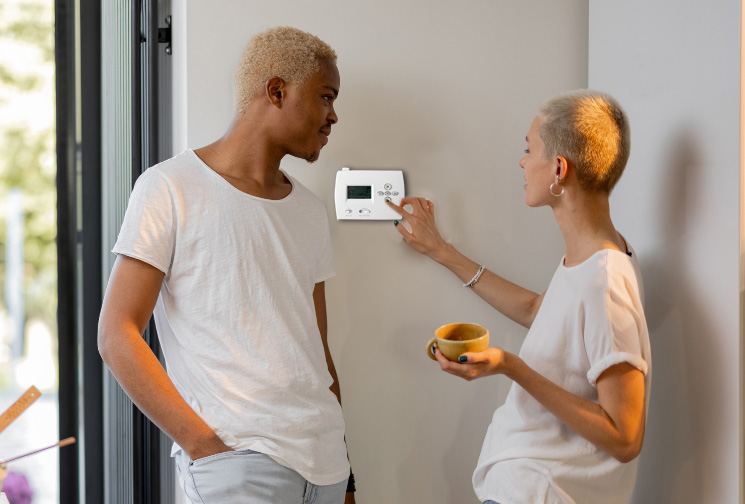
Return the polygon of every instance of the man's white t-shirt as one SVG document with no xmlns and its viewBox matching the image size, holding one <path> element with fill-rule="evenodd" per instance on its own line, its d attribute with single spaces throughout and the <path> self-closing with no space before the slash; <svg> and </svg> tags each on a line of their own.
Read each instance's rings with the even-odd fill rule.
<svg viewBox="0 0 745 504">
<path fill-rule="evenodd" d="M 328 389 L 332 383 L 318 326 L 312 294 L 316 284 L 334 276 L 329 223 L 324 204 L 291 176 L 292 192 L 281 200 L 260 199 L 238 190 L 201 161 L 191 149 L 144 172 L 136 182 L 114 252 L 132 257 L 156 267 L 166 274 L 153 312 L 169 376 L 186 402 L 210 425 L 225 444 L 236 450 L 248 449 L 264 453 L 318 485 L 338 484 L 349 476 L 342 412 L 336 396 Z"/>
<path fill-rule="evenodd" d="M 647 327 L 643 307 L 643 288 L 636 258 L 615 250 L 602 250 L 577 266 L 569 267 L 560 264 L 547 290 L 541 306 L 520 351 L 520 357 L 533 369 L 566 390 L 591 401 L 598 402 L 596 382 L 603 371 L 616 364 L 627 362 L 645 374 L 645 395 L 648 403 L 651 379 L 651 354 Z M 635 483 L 638 459 L 622 464 L 567 427 L 520 386 L 513 383 L 504 405 L 497 409 L 487 433 L 473 478 L 475 492 L 481 501 L 493 500 L 502 504 L 546 504 L 561 503 L 624 504 L 629 501 Z"/>
</svg>

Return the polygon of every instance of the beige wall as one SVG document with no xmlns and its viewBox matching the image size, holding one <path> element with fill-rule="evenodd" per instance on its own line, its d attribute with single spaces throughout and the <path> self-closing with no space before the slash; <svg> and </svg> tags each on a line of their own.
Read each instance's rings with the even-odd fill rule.
<svg viewBox="0 0 745 504">
<path fill-rule="evenodd" d="M 198 147 L 222 135 L 231 118 L 230 76 L 244 44 L 252 34 L 274 25 L 292 25 L 319 35 L 338 51 L 342 86 L 336 109 L 341 119 L 319 161 L 311 166 L 290 158 L 283 166 L 324 200 L 332 217 L 335 172 L 342 167 L 404 169 L 408 192 L 434 199 L 442 231 L 462 250 L 490 268 L 534 290 L 544 290 L 562 254 L 562 242 L 548 209 L 531 210 L 525 207 L 522 173 L 517 164 L 524 148 L 524 137 L 538 104 L 554 93 L 587 85 L 587 0 L 534 2 L 466 0 L 446 2 L 382 0 L 266 3 L 255 1 L 217 0 L 209 2 L 190 1 L 174 7 L 174 39 L 186 41 L 186 51 L 174 44 L 176 99 L 180 105 L 176 147 Z M 500 316 L 462 286 L 453 275 L 406 248 L 390 222 L 340 222 L 332 220 L 337 276 L 327 282 L 331 347 L 341 379 L 350 458 L 358 480 L 358 504 L 433 503 L 476 503 L 470 480 L 493 409 L 504 401 L 510 382 L 502 377 L 468 383 L 444 374 L 424 354 L 424 344 L 438 325 L 455 321 L 476 321 L 491 329 L 492 343 L 517 352 L 526 331 Z"/>
<path fill-rule="evenodd" d="M 624 2 L 592 2 L 590 7 L 589 86 L 610 91 L 624 104 L 631 120 L 632 152 L 627 171 L 611 201 L 616 224 L 633 243 L 639 255 L 647 289 L 646 307 L 654 364 L 650 413 L 634 503 L 742 503 L 739 489 L 743 476 L 740 409 L 742 404 L 739 272 L 740 152 L 740 1 L 628 0 Z"/>
</svg>

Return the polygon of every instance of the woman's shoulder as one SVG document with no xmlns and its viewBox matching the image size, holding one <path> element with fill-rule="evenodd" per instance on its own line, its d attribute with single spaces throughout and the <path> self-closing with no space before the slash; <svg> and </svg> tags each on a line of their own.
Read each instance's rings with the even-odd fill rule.
<svg viewBox="0 0 745 504">
<path fill-rule="evenodd" d="M 588 266 L 584 271 L 584 280 L 586 292 L 591 296 L 618 299 L 640 298 L 643 303 L 643 286 L 640 271 L 634 253 L 630 255 L 626 252 L 613 249 L 603 249 L 594 255 L 588 262 Z"/>
<path fill-rule="evenodd" d="M 633 268 L 633 252 L 624 252 L 618 249 L 612 248 L 604 248 L 595 251 L 588 257 L 578 263 L 567 265 L 566 258 L 563 258 L 559 267 L 568 272 L 577 272 L 578 274 L 593 275 L 596 271 L 622 270 L 630 266 Z"/>
<path fill-rule="evenodd" d="M 594 290 L 607 290 L 610 286 L 619 282 L 631 282 L 635 284 L 639 282 L 638 264 L 634 255 L 620 250 L 605 248 L 597 251 L 584 261 L 574 266 L 565 266 L 563 262 L 560 267 L 563 273 L 569 277 L 573 283 L 586 285 Z"/>
</svg>

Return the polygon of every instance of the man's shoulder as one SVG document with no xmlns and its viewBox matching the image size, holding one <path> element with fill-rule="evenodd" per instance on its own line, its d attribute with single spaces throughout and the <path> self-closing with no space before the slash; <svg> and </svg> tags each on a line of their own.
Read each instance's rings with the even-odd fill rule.
<svg viewBox="0 0 745 504">
<path fill-rule="evenodd" d="M 163 161 L 148 169 L 159 173 L 166 178 L 177 177 L 187 174 L 199 173 L 200 163 L 197 157 L 191 149 L 190 149 Z"/>
<path fill-rule="evenodd" d="M 296 178 L 291 176 L 285 172 L 285 176 L 289 178 L 293 186 L 293 195 L 296 202 L 318 208 L 323 208 L 325 212 L 325 205 L 322 199 Z"/>
<path fill-rule="evenodd" d="M 203 168 L 195 154 L 190 149 L 152 166 L 143 172 L 138 179 L 137 184 L 162 186 L 180 192 L 190 187 L 204 187 L 204 183 L 208 175 Z"/>
</svg>

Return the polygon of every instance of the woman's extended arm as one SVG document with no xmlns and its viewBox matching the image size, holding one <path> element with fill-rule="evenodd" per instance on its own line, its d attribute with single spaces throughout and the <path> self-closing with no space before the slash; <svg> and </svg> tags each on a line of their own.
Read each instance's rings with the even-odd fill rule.
<svg viewBox="0 0 745 504">
<path fill-rule="evenodd" d="M 603 372 L 597 380 L 598 403 L 580 397 L 558 386 L 528 366 L 520 357 L 497 348 L 490 348 L 482 352 L 463 354 L 467 360 L 464 364 L 450 361 L 437 350 L 436 354 L 442 370 L 468 380 L 493 374 L 502 374 L 512 379 L 560 420 L 577 433 L 621 462 L 631 461 L 639 454 L 643 442 L 646 414 L 644 377 L 641 371 L 627 363 L 616 364 Z"/>
<path fill-rule="evenodd" d="M 403 225 L 396 226 L 405 242 L 413 248 L 449 269 L 464 283 L 470 282 L 478 270 L 479 265 L 459 252 L 456 248 L 442 238 L 436 226 L 434 216 L 434 203 L 423 198 L 404 198 L 399 206 L 389 203 L 410 225 L 411 231 L 406 230 Z M 530 327 L 541 304 L 544 296 L 523 288 L 486 269 L 473 287 L 474 292 L 496 309 L 509 318 L 526 327 Z M 402 208 L 408 204 L 413 208 L 411 213 Z"/>
</svg>

